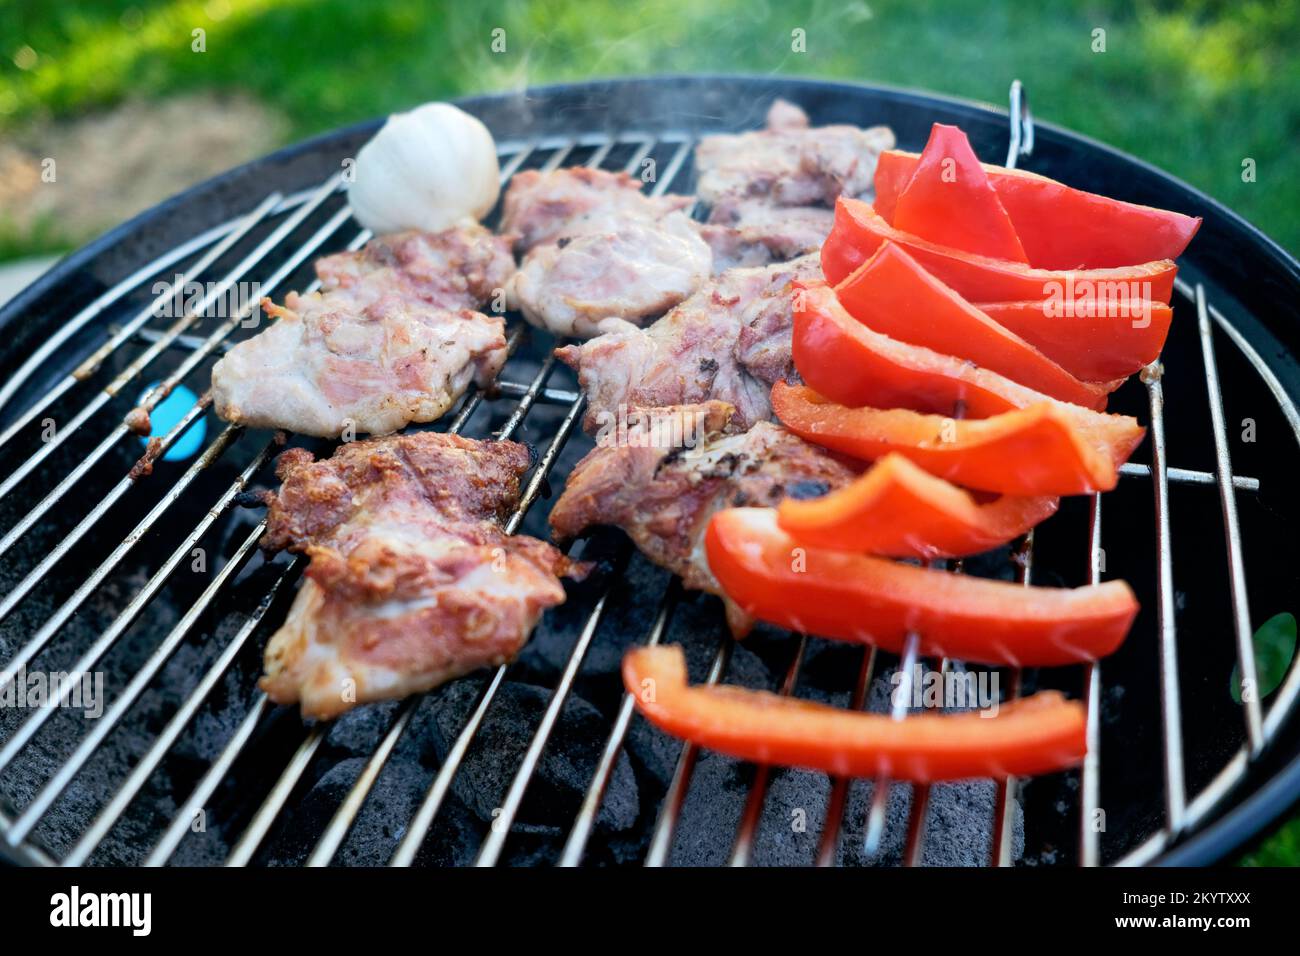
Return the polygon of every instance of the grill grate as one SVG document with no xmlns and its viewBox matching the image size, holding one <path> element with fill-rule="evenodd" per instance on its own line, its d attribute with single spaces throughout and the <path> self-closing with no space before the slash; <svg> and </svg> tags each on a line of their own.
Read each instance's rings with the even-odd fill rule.
<svg viewBox="0 0 1300 956">
<path fill-rule="evenodd" d="M 350 222 L 347 206 L 326 214 L 343 186 L 340 173 L 311 191 L 269 196 L 250 212 L 169 251 L 110 289 L 62 326 L 0 391 L 0 408 L 17 394 L 25 380 L 107 310 L 141 291 L 147 281 L 204 250 L 162 293 L 124 322 L 108 329 L 108 339 L 0 433 L 2 450 L 110 362 L 126 363 L 71 419 L 0 482 L 0 499 L 31 479 L 43 463 L 61 461 L 71 438 L 103 424 L 105 407 L 163 357 L 184 356 L 140 404 L 150 410 L 207 359 L 223 352 L 251 306 L 220 322 L 205 337 L 198 333 L 206 310 L 277 256 L 284 260 L 259 287 L 269 296 Z M 1254 680 L 1255 666 L 1236 491 L 1258 491 L 1258 480 L 1232 474 L 1214 338 L 1217 328 L 1261 376 L 1299 439 L 1300 414 L 1258 353 L 1206 297 L 1204 288 L 1179 279 L 1175 292 L 1195 308 L 1216 453 L 1214 472 L 1171 467 L 1166 459 L 1162 370 L 1157 364 L 1143 372 L 1151 421 L 1151 466 L 1131 463 L 1121 471 L 1126 478 L 1151 479 L 1155 504 L 1164 826 L 1117 862 L 1148 863 L 1216 808 L 1283 725 L 1300 691 L 1296 668 L 1266 710 L 1252 694 L 1241 705 L 1247 740 L 1190 803 L 1185 779 L 1169 503 L 1170 485 L 1217 486 L 1222 506 L 1236 649 L 1243 679 Z M 202 619 L 255 558 L 264 522 L 256 523 L 141 665 L 109 707 L 14 816 L 0 815 L 0 842 L 24 863 L 87 863 L 197 717 L 205 700 L 240 662 L 256 656 L 255 636 L 301 567 L 295 556 L 278 565 L 258 601 L 85 830 L 60 857 L 34 842 L 33 833 Z M 273 440 L 260 447 L 224 488 L 206 489 L 208 469 L 246 437 L 243 429 L 228 425 L 4 664 L 0 681 L 10 679 L 52 644 L 141 540 L 165 523 L 170 508 L 189 492 L 216 491 L 204 515 L 78 658 L 71 672 L 92 670 L 154 602 L 195 546 L 228 514 L 278 449 Z M 549 384 L 556 362 L 548 356 L 528 381 L 507 381 L 467 395 L 448 429 L 465 431 L 482 405 L 514 404 L 492 438 L 512 438 L 539 405 L 563 411 L 506 527 L 513 533 L 547 488 L 547 481 L 580 419 L 585 401 L 576 391 Z M 586 153 L 585 164 L 605 167 L 613 153 L 631 153 L 622 168 L 634 173 L 656 149 L 670 151 L 652 191 L 664 193 L 680 178 L 696 140 L 692 134 L 629 134 L 501 143 L 503 182 L 529 162 L 553 170 Z M 529 787 L 611 599 L 612 581 L 589 610 L 478 855 L 478 866 L 498 863 Z M 258 692 L 192 790 L 155 834 L 147 865 L 165 865 L 240 758 L 273 718 L 274 706 Z M 510 669 L 508 664 L 493 671 L 404 831 L 390 863 L 409 866 L 426 839 Z M 338 852 L 420 705 L 419 697 L 404 700 L 306 859 L 309 866 L 328 865 Z M 330 732 L 328 723 L 308 727 L 225 859 L 228 866 L 249 864 L 282 816 Z M 51 581 L 51 571 L 100 526 L 139 481 L 134 472 L 119 479 L 0 599 L 0 622 Z M 96 466 L 119 454 L 132 432 L 124 422 L 113 425 L 0 539 L 0 559 L 14 552 L 33 527 L 56 518 Z M 1100 800 L 1102 667 L 1083 668 L 1089 753 L 1079 775 L 1079 859 L 1086 866 L 1101 862 L 1100 834 L 1092 822 Z M 581 864 L 632 722 L 633 702 L 624 694 L 557 864 Z M 698 747 L 683 745 L 650 835 L 646 865 L 666 865 L 699 756 Z M 275 227 L 205 292 L 195 307 L 162 331 L 146 327 L 159 305 L 273 223 Z M 730 855 L 733 866 L 752 861 L 770 781 L 769 768 L 755 767 Z M 851 781 L 833 778 L 818 840 L 817 863 L 827 866 L 837 858 Z M 1011 864 L 1016 782 L 998 781 L 989 857 L 998 865 Z M 68 693 L 28 716 L 0 746 L 0 775 L 9 769 L 64 702 Z M 903 860 L 918 864 L 924 849 L 929 787 L 912 790 Z M 1018 84 L 1013 87 L 1010 165 L 1033 150 L 1033 120 Z M 875 781 L 865 827 L 868 859 L 880 846 L 890 782 Z M 684 595 L 674 579 L 657 604 L 644 643 L 661 642 Z M 1090 581 L 1101 580 L 1102 495 L 1089 500 L 1087 556 Z M 864 648 L 849 705 L 864 708 L 881 660 L 874 648 Z M 810 641 L 803 635 L 794 644 L 779 692 L 794 694 Z M 705 681 L 717 683 L 727 675 L 733 644 L 722 634 Z M 153 452 L 161 456 L 207 408 L 200 398 Z M 1032 534 L 1016 553 L 1016 578 L 1028 585 L 1034 560 Z M 904 680 L 912 676 L 918 644 L 912 639 L 903 655 Z M 526 333 L 517 323 L 507 340 L 513 357 Z M 324 218 L 304 242 L 292 247 L 291 236 Z M 354 250 L 371 238 L 363 229 L 346 244 Z M 1013 671 L 1010 694 L 1019 694 L 1020 673 Z M 128 362 L 123 348 L 145 346 Z"/>
</svg>

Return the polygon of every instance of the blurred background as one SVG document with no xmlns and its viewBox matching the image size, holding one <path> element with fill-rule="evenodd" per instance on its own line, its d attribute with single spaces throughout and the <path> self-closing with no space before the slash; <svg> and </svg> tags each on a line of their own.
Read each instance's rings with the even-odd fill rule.
<svg viewBox="0 0 1300 956">
<path fill-rule="evenodd" d="M 1036 116 L 1098 138 L 1168 170 L 1232 207 L 1295 254 L 1300 246 L 1300 2 L 1256 0 L 1109 0 L 996 4 L 986 0 L 664 0 L 652 4 L 553 0 L 318 0 L 0 0 L 0 302 L 40 273 L 54 258 L 192 183 L 303 137 L 430 100 L 551 82 L 634 73 L 714 71 L 821 76 L 922 88 L 1003 105 L 1011 78 L 1026 82 Z M 1293 821 L 1241 862 L 1300 865 L 1300 821 Z M 804 30 L 805 51 L 791 50 L 794 29 Z M 491 48 L 496 30 L 505 30 L 505 51 Z"/>
</svg>

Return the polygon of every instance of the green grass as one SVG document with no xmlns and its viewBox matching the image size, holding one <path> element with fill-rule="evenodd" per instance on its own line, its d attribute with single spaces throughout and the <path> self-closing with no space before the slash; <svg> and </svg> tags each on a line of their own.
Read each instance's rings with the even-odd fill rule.
<svg viewBox="0 0 1300 956">
<path fill-rule="evenodd" d="M 1260 0 L 1042 2 L 998 5 L 984 0 L 668 0 L 652 3 L 564 3 L 557 0 L 428 3 L 415 0 L 228 0 L 127 3 L 120 0 L 12 0 L 0 6 L 0 135 L 35 118 L 72 116 L 131 96 L 156 96 L 196 90 L 243 90 L 286 113 L 295 139 L 431 99 L 557 81 L 632 73 L 718 71 L 807 75 L 885 82 L 1002 103 L 1012 77 L 1026 81 L 1037 116 L 1101 139 L 1165 168 L 1236 209 L 1295 253 L 1300 247 L 1300 94 L 1300 3 Z M 1294 822 L 1244 862 L 1300 865 L 1300 822 Z M 58 240 L 47 228 L 21 235 L 7 229 L 0 209 L 0 258 L 46 251 Z M 13 58 L 24 45 L 36 51 L 35 67 L 20 70 Z M 805 30 L 807 53 L 791 51 L 791 30 Z M 505 29 L 506 52 L 491 52 L 492 30 Z M 206 52 L 192 52 L 192 30 L 206 30 Z M 1242 162 L 1255 160 L 1256 181 L 1242 182 Z M 1105 52 L 1092 51 L 1096 29 L 1105 29 Z"/>
</svg>

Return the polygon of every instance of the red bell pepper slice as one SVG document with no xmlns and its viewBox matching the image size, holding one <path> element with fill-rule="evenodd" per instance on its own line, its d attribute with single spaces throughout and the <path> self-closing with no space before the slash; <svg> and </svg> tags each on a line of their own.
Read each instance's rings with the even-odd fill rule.
<svg viewBox="0 0 1300 956">
<path fill-rule="evenodd" d="M 805 700 L 731 686 L 689 686 L 684 653 L 679 646 L 634 647 L 624 655 L 622 670 L 624 685 L 644 717 L 665 732 L 705 748 L 747 761 L 801 768 L 850 777 L 886 777 L 913 782 L 931 782 L 983 777 L 1027 776 L 1058 771 L 1077 765 L 1086 754 L 1086 712 L 1080 702 L 1068 700 L 1058 692 L 1047 691 L 1001 705 L 996 716 L 973 713 L 914 715 L 898 722 L 885 715 L 847 710 Z"/>
<path fill-rule="evenodd" d="M 850 316 L 829 286 L 814 282 L 797 283 L 793 303 L 792 353 L 796 368 L 809 385 L 833 400 L 852 406 L 867 405 L 880 408 L 898 407 L 949 414 L 961 403 L 967 416 L 981 418 L 1045 401 L 1052 398 L 963 359 L 904 342 L 875 331 Z M 1080 386 L 1092 409 L 1104 408 L 1108 393 L 1118 382 L 1106 385 L 1093 384 Z"/>
<path fill-rule="evenodd" d="M 898 558 L 951 558 L 976 554 L 1008 543 L 1056 512 L 1060 499 L 1050 496 L 1002 496 L 986 504 L 978 504 L 967 491 L 930 474 L 898 453 L 889 453 L 855 481 L 818 498 L 800 500 L 789 497 L 778 506 L 778 525 L 799 543 Z"/>
<path fill-rule="evenodd" d="M 908 633 L 917 634 L 921 655 L 1013 666 L 1056 666 L 1095 660 L 1116 650 L 1127 634 L 1139 607 L 1129 585 L 1119 580 L 1072 589 L 1034 587 L 922 568 L 866 555 L 801 544 L 779 528 L 775 508 L 731 508 L 714 514 L 704 537 L 709 567 L 727 596 L 750 616 L 792 630 L 833 639 L 871 644 L 896 654 L 902 651 Z"/>
<path fill-rule="evenodd" d="M 1068 187 L 1057 181 L 1025 171 L 984 164 L 984 170 L 1009 217 L 1032 267 L 1046 269 L 1102 269 L 1166 259 L 1176 259 L 1185 249 L 1201 225 L 1201 219 L 1166 210 L 1125 202 Z M 894 223 L 896 204 L 913 177 L 922 159 L 915 153 L 893 150 L 880 154 L 875 175 L 875 209 L 887 222 Z"/>
<path fill-rule="evenodd" d="M 984 257 L 943 246 L 893 228 L 866 203 L 842 197 L 837 200 L 833 229 L 822 246 L 821 263 L 826 280 L 836 285 L 870 257 L 883 242 L 889 239 L 901 245 L 927 270 L 971 302 L 1016 301 L 1075 298 L 1076 289 L 1086 282 L 1093 288 L 1118 289 L 1121 282 L 1128 299 L 1169 302 L 1177 269 L 1174 263 L 1167 259 L 1120 267 L 1072 271 L 1034 268 L 1018 263 Z"/>
<path fill-rule="evenodd" d="M 909 181 L 898 196 L 892 223 L 898 230 L 922 237 L 932 242 L 984 256 L 1029 263 L 1010 219 L 964 133 L 958 127 L 936 123 Z"/>
<path fill-rule="evenodd" d="M 898 409 L 848 408 L 828 401 L 809 388 L 777 382 L 770 393 L 774 412 L 786 428 L 807 440 L 859 459 L 873 461 L 896 451 L 935 476 L 970 488 L 1010 495 L 1029 496 L 1079 494 L 1111 490 L 1118 480 L 1118 469 L 1141 441 L 1146 431 L 1133 418 L 1115 415 L 1075 415 L 1066 404 L 1045 403 L 981 420 L 962 420 Z"/>
<path fill-rule="evenodd" d="M 1147 301 L 1118 303 L 1094 302 L 1063 316 L 1048 301 L 980 303 L 976 307 L 996 322 L 1035 346 L 1073 375 L 1084 381 L 1102 381 L 1129 376 L 1159 357 L 1169 332 L 1173 312 L 1167 304 Z"/>
<path fill-rule="evenodd" d="M 1079 380 L 1024 339 L 994 321 L 926 271 L 900 247 L 887 240 L 872 257 L 834 288 L 841 305 L 854 317 L 873 330 L 894 339 L 967 360 L 1052 397 L 1093 408 L 1105 407 L 1107 390 Z"/>
</svg>

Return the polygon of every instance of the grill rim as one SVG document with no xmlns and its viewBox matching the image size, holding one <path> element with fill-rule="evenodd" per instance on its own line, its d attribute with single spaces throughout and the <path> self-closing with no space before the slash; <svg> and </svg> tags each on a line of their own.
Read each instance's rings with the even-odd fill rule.
<svg viewBox="0 0 1300 956">
<path fill-rule="evenodd" d="M 0 329 L 38 306 L 42 297 L 63 290 L 106 253 L 121 253 L 128 239 L 139 239 L 138 233 L 160 224 L 182 224 L 189 239 L 205 226 L 182 207 L 207 201 L 221 211 L 221 192 L 256 174 L 261 196 L 267 195 L 264 171 L 302 158 L 318 160 L 324 170 L 333 169 L 326 160 L 352 137 L 368 136 L 384 121 L 378 118 L 318 136 L 214 177 L 155 206 L 64 258 L 0 311 Z M 1280 770 L 1272 773 L 1256 762 L 1229 796 L 1235 801 L 1197 832 L 1183 836 L 1177 844 L 1161 852 L 1158 862 L 1205 863 L 1220 858 L 1266 827 L 1287 808 L 1287 793 L 1294 793 L 1300 781 L 1299 754 Z M 644 84 L 720 83 L 751 84 L 751 93 L 778 92 L 798 99 L 800 90 L 812 89 L 824 97 L 839 90 L 859 96 L 864 92 L 889 96 L 912 111 L 940 105 L 965 111 L 1005 124 L 1006 110 L 972 101 L 884 85 L 837 83 L 809 78 L 730 75 L 683 75 L 663 77 L 638 77 L 531 88 L 527 94 L 596 96 L 607 90 L 628 90 Z M 1134 166 L 1191 197 L 1245 235 L 1269 254 L 1293 281 L 1300 284 L 1300 263 L 1252 224 L 1223 205 L 1155 167 L 1100 142 L 1053 125 L 1036 121 L 1037 130 L 1059 137 L 1066 146 L 1095 149 Z M 502 96 L 485 95 L 455 101 L 472 111 L 489 110 L 506 101 Z M 1266 363 L 1295 396 L 1295 374 Z M 1298 719 L 1294 713 L 1285 730 L 1294 730 Z M 1230 297 L 1236 292 L 1232 284 L 1225 285 Z M 734 122 L 740 114 L 733 114 L 725 119 Z M 1280 335 L 1280 331 L 1270 324 L 1269 331 Z M 17 350 L 12 341 L 7 352 Z M 1248 786 L 1253 792 L 1241 797 Z"/>
</svg>

